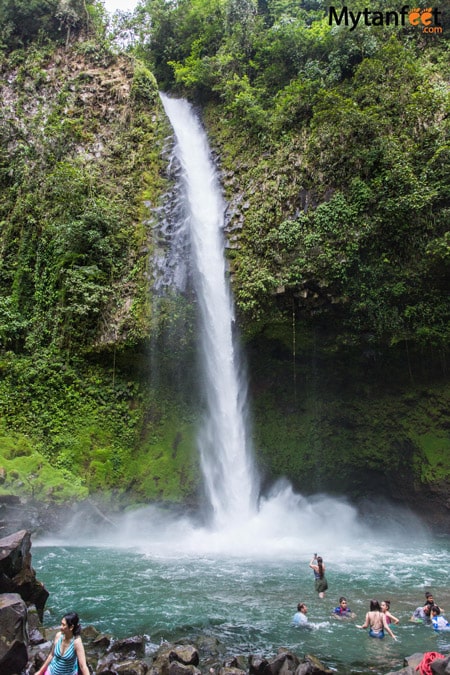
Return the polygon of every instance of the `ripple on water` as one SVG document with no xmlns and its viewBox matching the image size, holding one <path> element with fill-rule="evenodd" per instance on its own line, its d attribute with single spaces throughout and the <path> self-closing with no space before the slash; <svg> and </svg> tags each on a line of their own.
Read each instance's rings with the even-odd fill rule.
<svg viewBox="0 0 450 675">
<path fill-rule="evenodd" d="M 311 553 L 300 553 L 294 558 L 252 559 L 247 555 L 242 557 L 218 555 L 154 557 L 135 548 L 46 546 L 33 545 L 33 568 L 50 593 L 45 614 L 46 625 L 58 625 L 61 615 L 72 608 L 78 611 L 84 624 L 92 623 L 100 630 L 121 638 L 139 633 L 149 635 L 149 644 L 157 645 L 161 639 L 169 640 L 206 634 L 218 638 L 229 654 L 256 653 L 269 657 L 282 646 L 299 654 L 314 653 L 326 663 L 344 673 L 370 669 L 375 672 L 398 667 L 405 655 L 419 651 L 443 651 L 449 649 L 450 635 L 435 635 L 431 628 L 408 622 L 412 612 L 424 599 L 424 592 L 429 586 L 443 608 L 450 608 L 450 590 L 448 586 L 448 571 L 450 567 L 450 547 L 447 538 L 411 546 L 380 543 L 376 552 L 371 546 L 345 558 L 331 547 L 324 553 L 330 589 L 321 602 L 314 591 L 312 572 L 308 567 Z M 399 638 L 397 644 L 387 637 L 384 641 L 374 641 L 355 627 L 355 622 L 362 623 L 371 597 L 390 599 L 392 612 L 401 619 L 400 625 L 392 628 Z M 347 623 L 331 620 L 330 613 L 341 595 L 346 595 L 357 619 Z M 300 600 L 305 601 L 313 631 L 300 631 L 291 627 L 290 622 Z"/>
</svg>

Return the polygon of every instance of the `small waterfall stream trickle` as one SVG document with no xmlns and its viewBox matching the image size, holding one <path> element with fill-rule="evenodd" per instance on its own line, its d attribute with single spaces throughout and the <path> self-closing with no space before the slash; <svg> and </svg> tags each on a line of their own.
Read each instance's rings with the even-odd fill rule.
<svg viewBox="0 0 450 675">
<path fill-rule="evenodd" d="M 225 206 L 205 134 L 197 118 L 188 102 L 161 95 L 165 110 L 174 130 L 176 139 L 175 152 L 182 169 L 182 180 L 185 203 L 185 220 L 190 237 L 194 283 L 200 314 L 200 339 L 207 412 L 198 440 L 206 494 L 213 511 L 213 526 L 223 529 L 237 520 L 248 520 L 255 513 L 259 487 L 259 481 L 253 465 L 250 437 L 248 433 L 246 383 L 241 376 L 237 345 L 233 334 L 234 328 L 233 304 L 226 276 L 223 236 L 223 218 Z"/>
</svg>

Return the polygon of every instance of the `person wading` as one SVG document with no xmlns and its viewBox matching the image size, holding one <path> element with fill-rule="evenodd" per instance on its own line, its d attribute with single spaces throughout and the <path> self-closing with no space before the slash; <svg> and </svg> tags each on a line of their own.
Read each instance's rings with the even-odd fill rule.
<svg viewBox="0 0 450 675">
<path fill-rule="evenodd" d="M 313 558 L 308 566 L 313 570 L 315 582 L 315 589 L 318 594 L 320 598 L 324 598 L 325 592 L 328 588 L 328 584 L 325 575 L 325 565 L 321 556 L 318 556 L 316 552 Z"/>
<path fill-rule="evenodd" d="M 370 610 L 366 614 L 364 625 L 356 625 L 357 628 L 365 629 L 369 627 L 369 636 L 374 638 L 383 639 L 385 635 L 385 631 L 396 641 L 397 639 L 387 623 L 385 615 L 381 610 L 379 602 L 376 600 L 370 600 Z"/>
</svg>

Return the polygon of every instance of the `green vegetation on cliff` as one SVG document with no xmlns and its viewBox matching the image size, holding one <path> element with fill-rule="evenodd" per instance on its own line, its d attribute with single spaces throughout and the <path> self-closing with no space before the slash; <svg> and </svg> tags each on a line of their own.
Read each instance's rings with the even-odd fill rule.
<svg viewBox="0 0 450 675">
<path fill-rule="evenodd" d="M 169 188 L 164 150 L 169 131 L 158 96 L 158 88 L 186 96 L 198 104 L 217 156 L 228 204 L 226 229 L 231 280 L 249 356 L 257 455 L 268 481 L 285 474 L 302 490 L 333 489 L 360 496 L 368 489 L 402 497 L 443 490 L 449 475 L 447 354 L 450 334 L 450 262 L 449 11 L 441 7 L 442 33 L 428 34 L 413 25 L 330 25 L 327 6 L 320 0 L 143 0 L 132 18 L 117 20 L 117 33 L 134 32 L 123 53 L 108 33 L 104 10 L 95 2 L 20 1 L 0 0 L 3 108 L 0 119 L 0 446 L 1 488 L 62 500 L 102 490 L 136 499 L 192 500 L 199 485 L 194 436 L 199 404 L 193 392 L 195 353 L 193 307 L 189 296 L 155 300 L 149 292 L 153 270 L 155 211 Z M 363 11 L 364 3 L 354 0 L 350 8 Z M 385 1 L 383 11 L 399 9 Z"/>
<path fill-rule="evenodd" d="M 231 204 L 230 228 L 243 224 L 230 257 L 236 298 L 244 322 L 271 321 L 280 313 L 290 315 L 293 307 L 299 318 L 304 312 L 337 324 L 336 339 L 344 343 L 390 345 L 407 340 L 416 345 L 446 348 L 449 341 L 449 162 L 449 9 L 443 7 L 438 18 L 444 30 L 430 35 L 411 23 L 360 25 L 356 31 L 330 20 L 327 3 L 315 2 L 215 2 L 196 0 L 165 4 L 149 0 L 144 5 L 154 21 L 154 33 L 139 47 L 160 80 L 207 106 L 206 123 L 220 153 L 226 191 Z M 392 3 L 383 2 L 383 11 L 397 9 Z M 349 9 L 363 10 L 362 3 L 352 2 Z"/>
<path fill-rule="evenodd" d="M 61 500 L 99 491 L 132 492 L 134 499 L 171 499 L 177 501 L 191 493 L 196 483 L 196 460 L 184 410 L 166 386 L 163 394 L 150 391 L 146 360 L 150 351 L 143 348 L 154 313 L 147 282 L 152 269 L 153 229 L 152 209 L 159 204 L 168 185 L 162 151 L 168 131 L 154 76 L 141 62 L 119 53 L 105 36 L 102 14 L 96 4 L 73 3 L 76 16 L 69 35 L 49 27 L 54 7 L 39 1 L 32 6 L 0 2 L 0 14 L 5 17 L 1 92 L 2 96 L 0 178 L 0 344 L 0 384 L 2 489 Z M 143 365 L 123 367 L 128 349 L 141 352 Z M 35 23 L 24 22 L 24 15 L 33 8 Z"/>
</svg>

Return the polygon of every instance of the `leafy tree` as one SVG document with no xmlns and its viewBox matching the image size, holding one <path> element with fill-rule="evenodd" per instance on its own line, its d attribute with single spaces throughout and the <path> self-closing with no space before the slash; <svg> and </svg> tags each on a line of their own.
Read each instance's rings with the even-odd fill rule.
<svg viewBox="0 0 450 675">
<path fill-rule="evenodd" d="M 136 48 L 136 53 L 147 61 L 162 88 L 167 89 L 174 85 L 173 64 L 182 64 L 189 56 L 194 64 L 199 58 L 207 58 L 216 53 L 221 43 L 224 32 L 224 0 L 182 0 L 178 2 L 167 2 L 163 0 L 147 0 L 138 9 L 136 15 L 137 32 L 141 35 Z M 144 25 L 146 30 L 141 30 Z"/>
<path fill-rule="evenodd" d="M 32 42 L 38 39 L 63 40 L 68 41 L 73 34 L 88 27 L 89 21 L 88 7 L 94 5 L 94 0 L 0 0 L 0 20 L 1 30 L 0 35 L 1 43 L 8 51 L 22 47 L 26 47 Z"/>
</svg>

